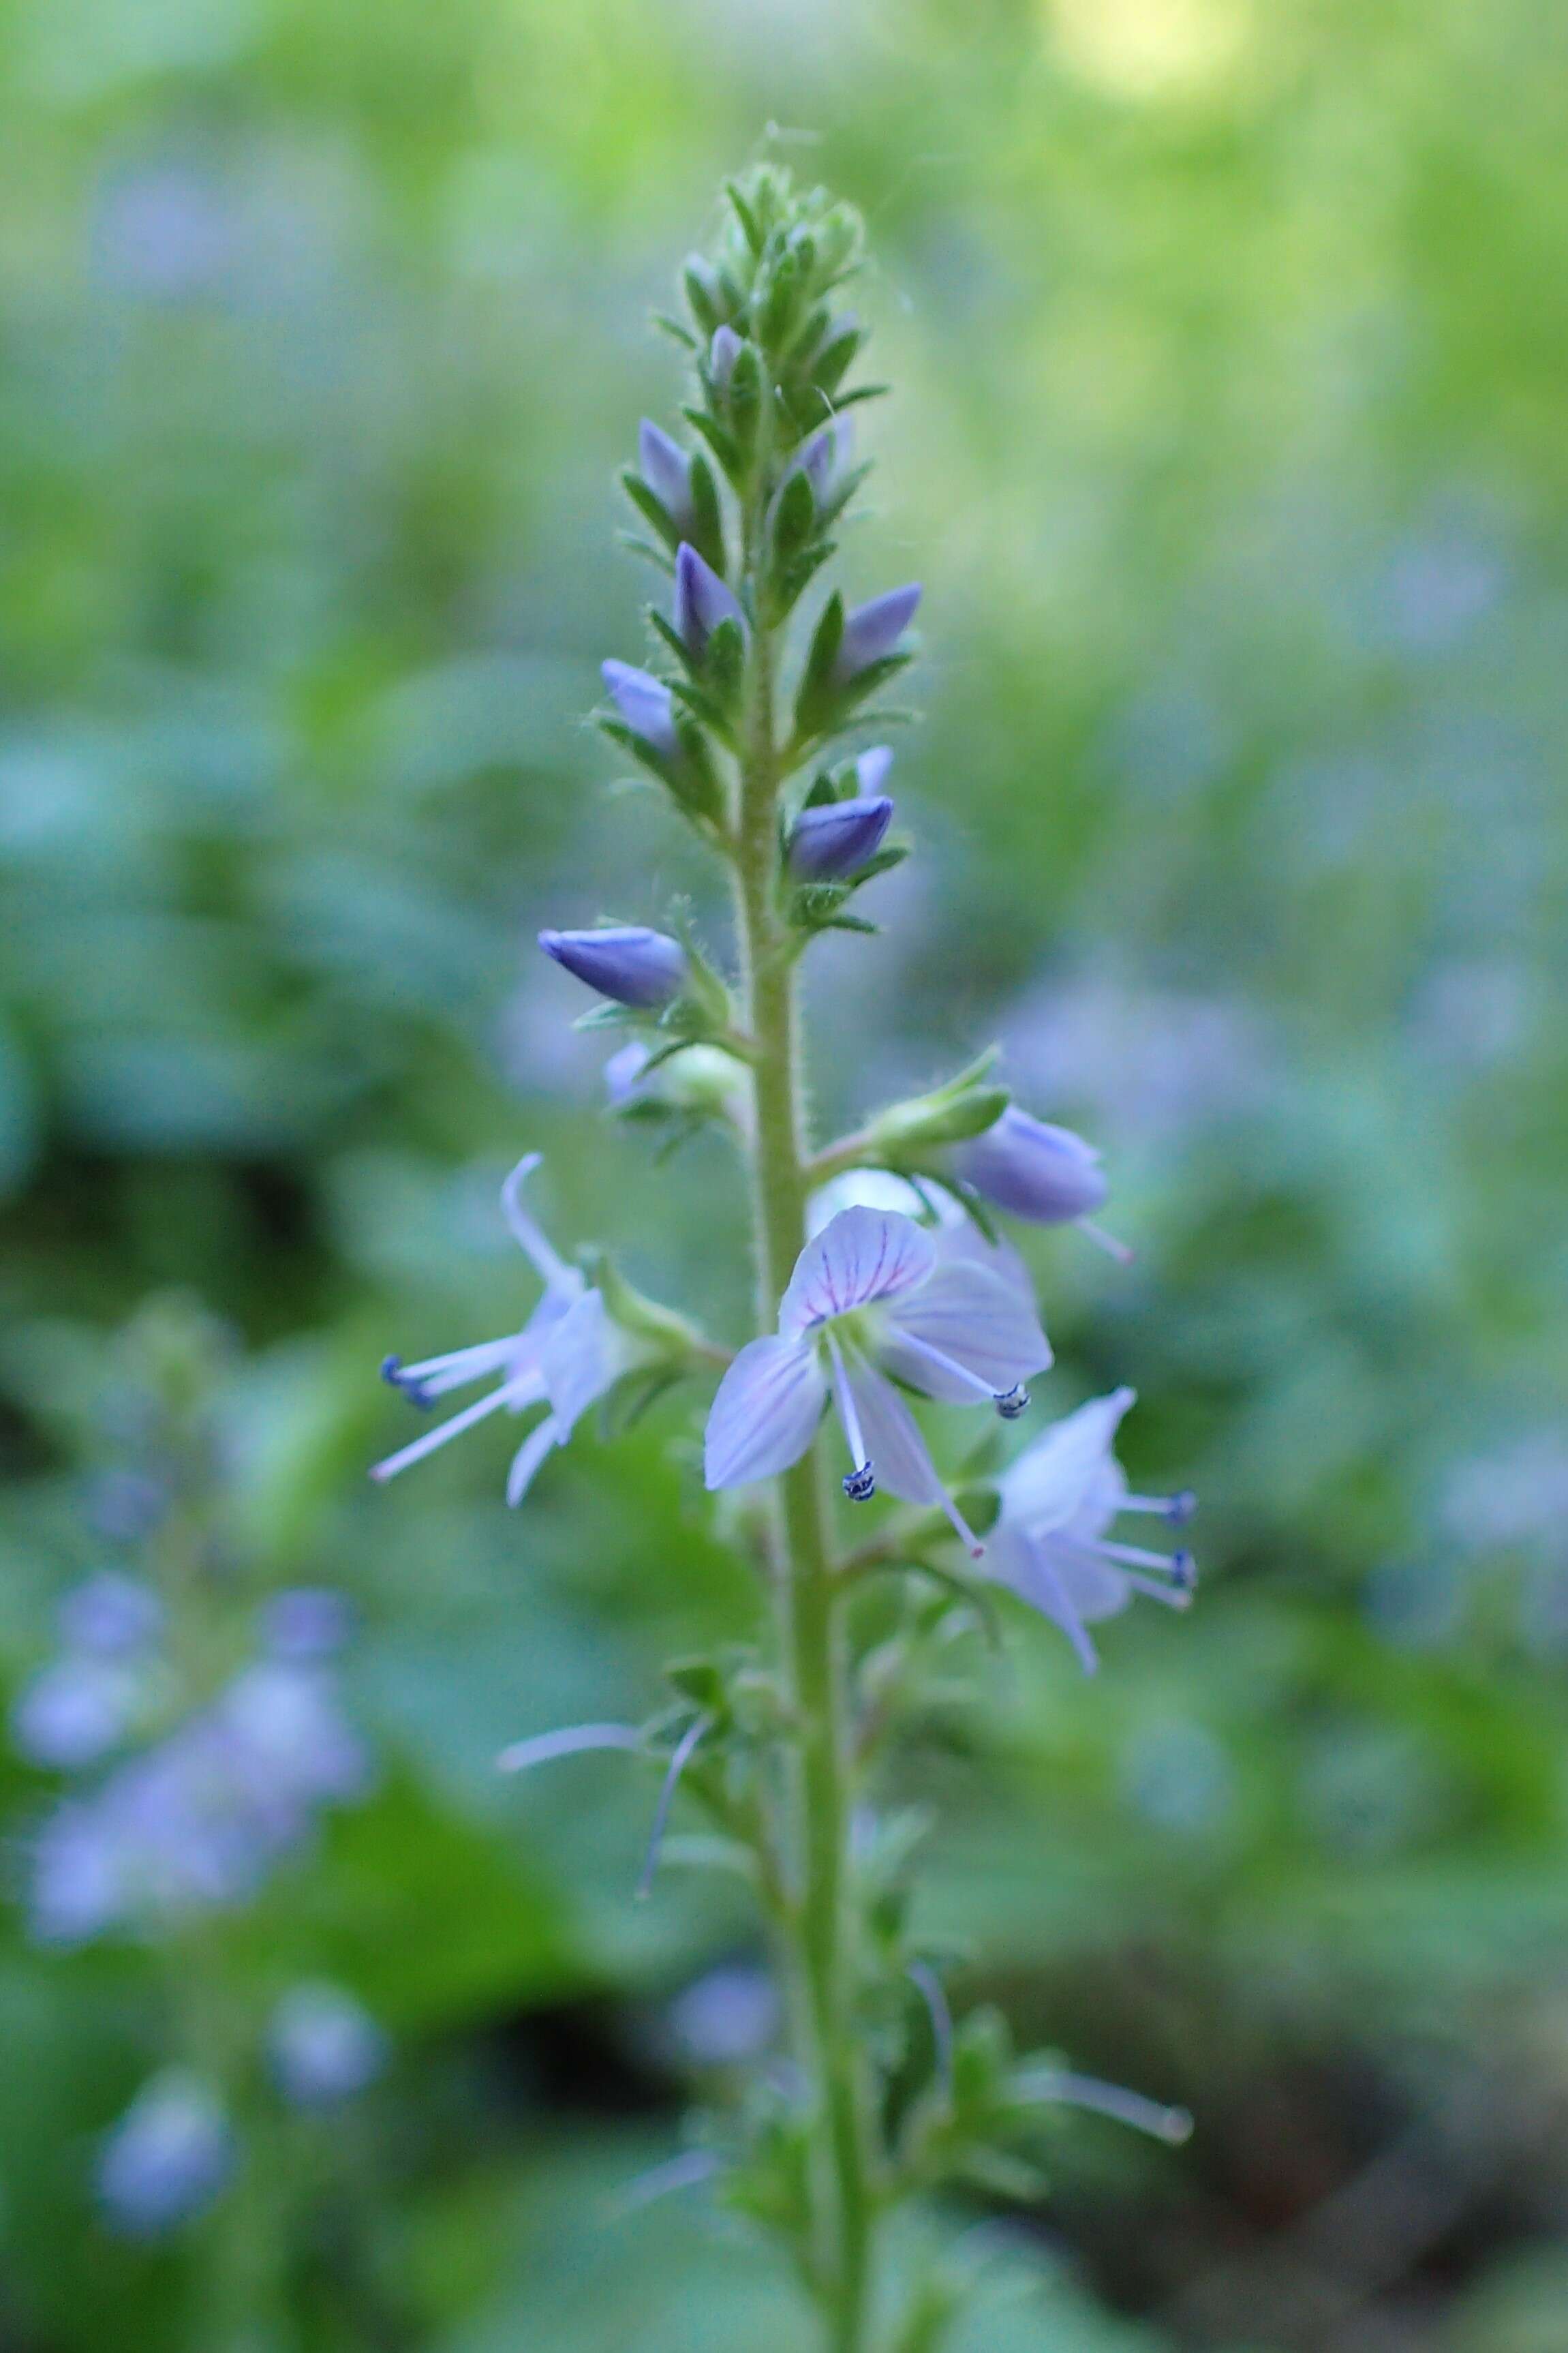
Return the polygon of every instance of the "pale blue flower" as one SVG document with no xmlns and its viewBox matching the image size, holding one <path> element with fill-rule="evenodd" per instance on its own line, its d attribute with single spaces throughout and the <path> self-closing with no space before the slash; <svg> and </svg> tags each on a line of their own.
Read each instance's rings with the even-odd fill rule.
<svg viewBox="0 0 1568 2353">
<path fill-rule="evenodd" d="M 12 1711 L 11 1730 L 17 1751 L 32 1764 L 58 1770 L 77 1771 L 100 1762 L 120 1745 L 132 1726 L 146 1697 L 146 1678 L 137 1666 L 126 1660 L 69 1652 L 44 1668 L 24 1687 Z"/>
<path fill-rule="evenodd" d="M 744 634 L 745 623 L 742 609 L 732 592 L 693 547 L 683 541 L 677 552 L 675 573 L 674 623 L 677 633 L 695 660 L 700 660 L 712 634 L 724 621 L 731 621 Z"/>
<path fill-rule="evenodd" d="M 856 1207 L 840 1211 L 803 1250 L 780 1306 L 777 1335 L 755 1339 L 741 1351 L 721 1384 L 706 1430 L 706 1481 L 710 1490 L 745 1483 L 782 1472 L 806 1452 L 830 1397 L 840 1415 L 853 1466 L 844 1486 L 853 1501 L 868 1498 L 879 1483 L 905 1500 L 941 1507 L 976 1557 L 981 1548 L 941 1482 L 917 1424 L 888 1374 L 931 1398 L 956 1404 L 1011 1402 L 1026 1379 L 1052 1361 L 1031 1295 L 1005 1274 L 894 1211 Z"/>
<path fill-rule="evenodd" d="M 394 1357 L 383 1367 L 384 1376 L 422 1407 L 431 1405 L 437 1397 L 496 1375 L 499 1384 L 476 1402 L 374 1467 L 371 1476 L 384 1482 L 497 1410 L 520 1413 L 542 1403 L 549 1409 L 515 1452 L 507 1484 L 508 1503 L 520 1504 L 540 1465 L 552 1447 L 566 1444 L 580 1416 L 609 1389 L 632 1360 L 630 1340 L 612 1324 L 600 1292 L 561 1259 L 522 1206 L 521 1188 L 542 1157 L 536 1153 L 521 1159 L 502 1186 L 502 1207 L 510 1229 L 544 1282 L 543 1295 L 521 1331 L 405 1366 Z"/>
<path fill-rule="evenodd" d="M 273 2013 L 268 2034 L 268 2053 L 272 2071 L 284 2097 L 300 2109 L 331 2107 L 363 2092 L 384 2072 L 390 2050 L 384 2031 L 355 1998 L 339 1986 L 311 1982 L 295 1986 L 280 1999 Z"/>
<path fill-rule="evenodd" d="M 169 2069 L 148 2081 L 102 2144 L 97 2169 L 97 2190 L 110 2226 L 131 2237 L 155 2237 L 206 2210 L 225 2187 L 233 2172 L 236 2152 L 233 2134 L 218 2095 L 201 2077 L 184 2069 Z"/>
<path fill-rule="evenodd" d="M 1184 1525 L 1195 1505 L 1190 1493 L 1160 1499 L 1132 1494 L 1112 1451 L 1119 1424 L 1136 1398 L 1133 1389 L 1122 1387 L 1050 1426 L 1012 1465 L 1000 1481 L 1001 1512 L 990 1535 L 987 1575 L 1008 1586 L 1058 1624 L 1071 1641 L 1087 1672 L 1099 1663 L 1086 1625 L 1122 1611 L 1137 1592 L 1180 1609 L 1190 1602 L 1194 1575 L 1192 1555 L 1182 1549 L 1169 1556 L 1108 1540 L 1105 1532 L 1120 1513 L 1155 1514 L 1173 1525 Z"/>
<path fill-rule="evenodd" d="M 637 1010 L 652 1010 L 667 1004 L 682 992 L 689 973 L 685 951 L 675 939 L 644 926 L 605 926 L 584 930 L 543 930 L 538 935 L 540 947 L 552 959 L 605 997 Z"/>
<path fill-rule="evenodd" d="M 851 610 L 846 617 L 833 670 L 837 683 L 846 684 L 868 668 L 891 654 L 918 608 L 922 592 L 919 584 L 911 584 L 885 593 Z"/>
</svg>

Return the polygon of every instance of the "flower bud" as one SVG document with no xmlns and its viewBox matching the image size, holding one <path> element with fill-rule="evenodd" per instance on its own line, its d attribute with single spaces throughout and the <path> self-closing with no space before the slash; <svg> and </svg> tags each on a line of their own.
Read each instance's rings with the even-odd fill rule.
<svg viewBox="0 0 1568 2353">
<path fill-rule="evenodd" d="M 788 839 L 787 858 L 791 873 L 796 880 L 807 882 L 835 881 L 858 872 L 879 849 L 892 816 L 894 805 L 890 797 L 858 797 L 806 807 L 796 820 Z"/>
<path fill-rule="evenodd" d="M 656 425 L 645 417 L 638 427 L 638 459 L 642 476 L 683 539 L 689 535 L 692 521 L 689 455 Z"/>
<path fill-rule="evenodd" d="M 886 593 L 853 609 L 846 616 L 832 672 L 836 682 L 842 686 L 894 652 L 900 638 L 913 617 L 922 593 L 919 584 L 910 584 Z"/>
<path fill-rule="evenodd" d="M 547 930 L 539 933 L 539 944 L 548 955 L 603 996 L 636 1010 L 663 1008 L 680 994 L 689 977 L 686 953 L 676 940 L 644 926 L 609 926 L 595 929 L 564 932 Z"/>
<path fill-rule="evenodd" d="M 677 633 L 694 659 L 700 662 L 712 634 L 723 622 L 731 622 L 743 633 L 745 624 L 740 605 L 729 587 L 690 545 L 682 542 L 676 558 L 674 622 Z"/>
<path fill-rule="evenodd" d="M 709 354 L 709 371 L 714 386 L 721 393 L 729 388 L 736 359 L 742 348 L 742 339 L 728 323 L 719 326 L 712 335 Z"/>
<path fill-rule="evenodd" d="M 670 690 L 648 672 L 616 659 L 607 659 L 600 666 L 605 683 L 626 727 L 664 760 L 674 761 L 679 757 L 680 747 L 675 723 Z"/>
<path fill-rule="evenodd" d="M 870 797 L 879 794 L 892 765 L 894 755 L 889 746 L 872 746 L 858 755 L 855 763 L 857 790 L 859 796 Z"/>
<path fill-rule="evenodd" d="M 1045 1224 L 1068 1222 L 1090 1214 L 1104 1205 L 1109 1190 L 1095 1150 L 1069 1130 L 1037 1121 L 1011 1103 L 995 1124 L 963 1145 L 954 1159 L 957 1175 L 984 1198 L 1018 1218 Z"/>
<path fill-rule="evenodd" d="M 854 434 L 852 417 L 837 414 L 804 442 L 794 465 L 806 474 L 817 510 L 821 513 L 832 504 L 835 493 L 852 463 Z"/>
</svg>

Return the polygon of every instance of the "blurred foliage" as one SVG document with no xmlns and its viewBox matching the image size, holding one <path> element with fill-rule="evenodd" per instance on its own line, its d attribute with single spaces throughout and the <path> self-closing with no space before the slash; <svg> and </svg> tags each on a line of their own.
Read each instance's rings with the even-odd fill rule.
<svg viewBox="0 0 1568 2353">
<path fill-rule="evenodd" d="M 1052 1409 L 1126 1378 L 1144 1403 L 1129 1428 L 1134 1479 L 1202 1490 L 1200 1607 L 1108 1628 L 1096 1683 L 1047 1629 L 1019 1622 L 986 1706 L 953 1711 L 909 1775 L 937 1809 L 931 1932 L 962 1932 L 973 1954 L 961 1989 L 1005 2001 L 1023 2035 L 1187 2105 L 1187 2152 L 1148 2151 L 1093 2118 L 1061 2132 L 1047 2205 L 999 2232 L 1006 2316 L 977 2304 L 974 2347 L 1557 2353 L 1568 2242 L 1563 19 L 1518 0 L 13 0 L 0 11 L 0 1660 L 15 1685 L 45 1653 L 58 1593 L 107 1556 L 83 1512 L 107 1335 L 146 1294 L 192 1287 L 251 1351 L 227 1404 L 249 1545 L 276 1578 L 330 1576 L 365 1621 L 353 1672 L 381 1793 L 290 1875 L 266 1933 L 301 1967 L 330 1968 L 398 2029 L 363 2173 L 321 2193 L 301 2245 L 300 2342 L 562 2352 L 791 2342 L 755 2260 L 704 2221 L 699 2198 L 616 2220 L 614 2196 L 668 2153 L 687 2081 L 654 2031 L 660 2003 L 710 1960 L 745 1948 L 746 1917 L 689 1873 L 627 1901 L 652 1791 L 614 1757 L 496 1781 L 504 1740 L 580 1715 L 638 1714 L 669 1651 L 745 1629 L 755 1596 L 705 1533 L 688 1457 L 689 1398 L 612 1449 L 574 1448 L 512 1519 L 500 1503 L 504 1434 L 479 1437 L 385 1494 L 362 1471 L 404 1424 L 374 1367 L 487 1328 L 517 1262 L 493 1208 L 505 1166 L 540 1146 L 555 1229 L 737 1333 L 743 1314 L 744 1211 L 721 1151 L 699 1142 L 662 1170 L 599 1110 L 574 986 L 526 945 L 537 923 L 651 919 L 690 887 L 716 936 L 722 915 L 650 797 L 607 791 L 610 756 L 582 728 L 601 654 L 637 658 L 638 582 L 616 551 L 616 470 L 643 411 L 668 412 L 674 355 L 645 330 L 721 173 L 776 135 L 868 209 L 876 248 L 862 310 L 897 398 L 864 414 L 876 509 L 849 545 L 853 586 L 927 582 L 926 725 L 900 749 L 920 855 L 876 888 L 889 930 L 820 952 L 824 1124 L 1002 1038 L 1024 1099 L 1106 1149 L 1119 1228 L 1139 1247 L 1129 1275 L 1067 1236 L 1033 1245 L 1059 1366 Z M 106 2245 L 89 2210 L 96 2140 L 159 2048 L 144 1957 L 40 1957 L 11 1912 L 0 1947 L 0 2343 L 39 2353 L 206 2344 L 199 2265 Z M 4 1766 L 14 1841 L 47 1792 Z"/>
</svg>

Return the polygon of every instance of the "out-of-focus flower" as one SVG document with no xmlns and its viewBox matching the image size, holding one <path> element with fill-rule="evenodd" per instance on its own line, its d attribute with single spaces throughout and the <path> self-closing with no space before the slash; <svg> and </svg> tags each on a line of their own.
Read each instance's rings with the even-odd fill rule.
<svg viewBox="0 0 1568 2353">
<path fill-rule="evenodd" d="M 282 1997 L 274 2010 L 268 2035 L 268 2057 L 280 2091 L 292 2105 L 306 2109 L 333 2106 L 362 2093 L 383 2073 L 388 2057 L 387 2037 L 377 2022 L 354 1997 L 340 1987 L 322 1982 L 297 1985 Z"/>
<path fill-rule="evenodd" d="M 353 1612 L 343 1596 L 329 1588 L 292 1588 L 275 1595 L 264 1611 L 263 1630 L 266 1646 L 275 1657 L 292 1660 L 328 1657 L 343 1648 L 353 1629 Z"/>
<path fill-rule="evenodd" d="M 23 1689 L 12 1712 L 11 1729 L 17 1751 L 31 1763 L 58 1770 L 78 1771 L 99 1762 L 120 1745 L 132 1726 L 145 1691 L 145 1679 L 132 1665 L 116 1659 L 68 1654 L 47 1666 Z"/>
<path fill-rule="evenodd" d="M 217 2094 L 196 2073 L 172 2068 L 150 2079 L 103 2142 L 98 2164 L 97 2189 L 107 2220 L 120 2233 L 137 2238 L 155 2237 L 205 2211 L 226 2184 L 235 2165 L 236 2147 L 231 2128 Z"/>
<path fill-rule="evenodd" d="M 943 1402 L 1015 1406 L 1026 1379 L 1052 1361 L 1031 1295 L 996 1269 L 944 1251 L 939 1239 L 896 1212 L 853 1207 L 839 1213 L 802 1251 L 780 1307 L 778 1334 L 748 1343 L 721 1382 L 706 1430 L 706 1480 L 710 1490 L 744 1483 L 782 1472 L 806 1451 L 829 1398 L 839 1411 L 853 1466 L 844 1486 L 852 1500 L 866 1500 L 879 1483 L 905 1500 L 939 1506 L 976 1556 L 982 1549 L 939 1479 L 916 1421 L 886 1373 Z"/>
<path fill-rule="evenodd" d="M 710 346 L 709 360 L 710 373 L 716 386 L 721 391 L 727 388 L 733 372 L 735 361 L 742 348 L 742 339 L 733 328 L 726 323 L 722 323 L 714 331 Z"/>
<path fill-rule="evenodd" d="M 851 610 L 846 617 L 834 667 L 834 676 L 838 684 L 846 684 L 895 650 L 898 641 L 915 616 L 922 593 L 920 584 L 910 584 L 885 593 Z"/>
<path fill-rule="evenodd" d="M 60 1605 L 58 1620 L 61 1639 L 69 1649 L 116 1657 L 143 1649 L 155 1641 L 163 1622 L 163 1606 L 157 1595 L 146 1585 L 116 1570 L 106 1570 L 95 1574 L 72 1589 Z"/>
<path fill-rule="evenodd" d="M 1195 1506 L 1190 1493 L 1158 1499 L 1131 1494 L 1112 1450 L 1120 1422 L 1135 1399 L 1135 1391 L 1124 1387 L 1053 1424 L 1014 1462 L 999 1482 L 1002 1511 L 991 1534 L 987 1574 L 1011 1588 L 1068 1633 L 1087 1672 L 1093 1672 L 1099 1662 L 1086 1625 L 1123 1610 L 1137 1592 L 1179 1609 L 1189 1605 L 1194 1576 L 1192 1556 L 1183 1549 L 1171 1556 L 1108 1540 L 1104 1531 L 1124 1511 L 1154 1514 L 1173 1525 L 1184 1524 Z"/>
<path fill-rule="evenodd" d="M 686 1988 L 668 2007 L 668 2024 L 680 2054 L 694 2065 L 717 2067 L 740 2065 L 756 2058 L 771 2045 L 781 2021 L 781 2007 L 774 1979 L 766 1969 L 742 1963 L 729 1963 L 709 1971 Z"/>
<path fill-rule="evenodd" d="M 581 1271 L 563 1261 L 521 1205 L 521 1187 L 542 1157 L 534 1153 L 520 1162 L 502 1186 L 502 1208 L 513 1233 L 544 1282 L 543 1296 L 521 1331 L 406 1366 L 390 1357 L 383 1366 L 384 1376 L 419 1406 L 429 1406 L 442 1394 L 499 1374 L 499 1386 L 448 1420 L 374 1466 L 370 1475 L 384 1482 L 499 1409 L 516 1413 L 543 1402 L 550 1409 L 516 1451 L 507 1482 L 508 1503 L 520 1503 L 551 1447 L 566 1443 L 581 1414 L 608 1390 L 631 1362 L 631 1343 L 612 1323 L 599 1290 L 590 1287 Z"/>
<path fill-rule="evenodd" d="M 40 1942 L 74 1946 L 114 1928 L 143 1929 L 208 1907 L 223 1907 L 250 1897 L 279 1857 L 306 1836 L 321 1807 L 361 1796 L 369 1781 L 369 1755 L 343 1714 L 334 1675 L 321 1663 L 264 1660 L 242 1671 L 208 1707 L 189 1717 L 163 1741 L 121 1763 L 91 1792 L 64 1799 L 44 1824 L 34 1844 L 29 1926 Z"/>
<path fill-rule="evenodd" d="M 609 1058 L 604 1068 L 604 1082 L 608 1103 L 618 1112 L 635 1104 L 655 1103 L 672 1113 L 723 1119 L 742 1134 L 751 1132 L 751 1088 L 744 1066 L 721 1048 L 697 1043 L 647 1070 L 653 1052 L 640 1039 L 633 1039 Z"/>
<path fill-rule="evenodd" d="M 658 932 L 641 926 L 608 926 L 597 929 L 564 932 L 546 929 L 539 934 L 539 944 L 550 957 L 605 997 L 638 1011 L 662 1008 L 681 993 L 688 976 L 687 957 L 679 942 Z"/>
</svg>

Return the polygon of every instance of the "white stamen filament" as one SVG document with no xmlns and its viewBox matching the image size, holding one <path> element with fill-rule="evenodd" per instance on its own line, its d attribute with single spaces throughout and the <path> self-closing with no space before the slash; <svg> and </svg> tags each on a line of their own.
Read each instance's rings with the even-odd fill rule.
<svg viewBox="0 0 1568 2353">
<path fill-rule="evenodd" d="M 1170 1556 L 1139 1547 L 1105 1540 L 1093 1540 L 1083 1546 L 1082 1549 L 1122 1566 L 1163 1573 L 1168 1576 L 1175 1573 L 1173 1561 Z"/>
<path fill-rule="evenodd" d="M 388 1480 L 500 1408 L 532 1402 L 537 1390 L 531 1393 L 526 1382 L 505 1384 L 373 1467 L 369 1475 L 380 1482 Z M 530 1373 L 530 1382 L 538 1377 Z"/>
<path fill-rule="evenodd" d="M 979 1378 L 953 1358 L 930 1343 L 921 1338 L 895 1321 L 893 1327 L 901 1346 L 910 1349 L 966 1388 L 976 1402 L 993 1403 L 996 1393 L 990 1384 Z"/>
<path fill-rule="evenodd" d="M 511 1231 L 549 1288 L 579 1289 L 584 1278 L 561 1259 L 521 1204 L 521 1187 L 543 1156 L 534 1154 L 528 1155 L 510 1171 L 501 1188 L 502 1209 Z"/>
<path fill-rule="evenodd" d="M 1073 1222 L 1092 1241 L 1119 1263 L 1125 1266 L 1133 1262 L 1136 1255 L 1135 1251 L 1089 1219 L 1081 1217 Z"/>
<path fill-rule="evenodd" d="M 1184 2143 L 1191 2135 L 1194 2124 L 1190 2114 L 1182 2107 L 1165 2106 L 1123 2088 L 1065 2071 L 1045 2069 L 1027 2071 L 1014 2079 L 1012 2095 L 1024 2102 L 1068 2105 L 1100 2113 L 1174 2146 Z"/>
<path fill-rule="evenodd" d="M 464 1385 L 508 1364 L 518 1347 L 517 1335 L 477 1345 L 399 1368 L 397 1385 L 414 1382 L 434 1396 Z"/>
<path fill-rule="evenodd" d="M 860 1426 L 858 1411 L 839 1345 L 831 1330 L 826 1330 L 824 1335 L 834 1370 L 833 1393 L 850 1453 L 852 1467 L 857 1472 L 871 1467 Z"/>
<path fill-rule="evenodd" d="M 638 1899 L 646 1899 L 650 1893 L 668 1819 L 682 1773 L 695 1749 L 716 1719 L 708 1712 L 694 1718 L 673 1751 L 658 1803 L 643 1870 L 635 1892 Z"/>
<path fill-rule="evenodd" d="M 604 1749 L 635 1750 L 642 1746 L 641 1735 L 632 1726 L 613 1723 L 587 1723 L 538 1735 L 507 1746 L 496 1757 L 496 1769 L 509 1773 L 523 1771 L 557 1758 L 585 1751 Z"/>
</svg>

